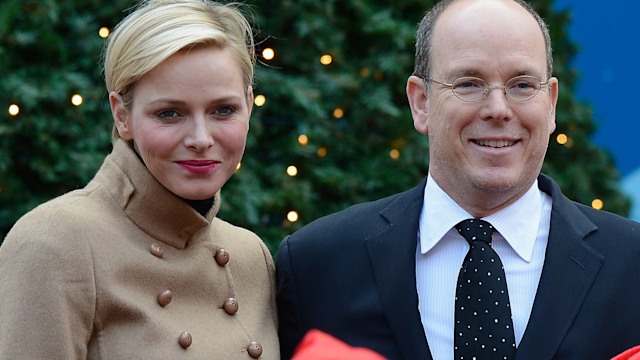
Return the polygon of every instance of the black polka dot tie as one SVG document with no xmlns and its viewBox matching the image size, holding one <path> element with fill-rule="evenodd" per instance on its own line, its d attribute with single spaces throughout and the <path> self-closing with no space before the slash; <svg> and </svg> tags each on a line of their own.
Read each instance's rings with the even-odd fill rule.
<svg viewBox="0 0 640 360">
<path fill-rule="evenodd" d="M 505 274 L 502 263 L 496 252 L 491 247 L 491 238 L 494 228 L 488 222 L 477 219 L 467 219 L 456 225 L 456 229 L 470 243 L 470 248 L 465 258 L 459 274 L 456 292 L 455 310 L 454 359 L 459 360 L 483 360 L 514 359 L 516 350 L 512 319 Z"/>
</svg>

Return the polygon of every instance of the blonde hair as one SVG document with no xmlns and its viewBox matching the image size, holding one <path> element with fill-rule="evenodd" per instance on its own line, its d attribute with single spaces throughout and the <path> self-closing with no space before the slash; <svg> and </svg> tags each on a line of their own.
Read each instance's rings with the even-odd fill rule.
<svg viewBox="0 0 640 360">
<path fill-rule="evenodd" d="M 255 57 L 253 34 L 250 24 L 240 11 L 240 3 L 222 4 L 206 0 L 147 0 L 142 2 L 116 26 L 106 42 L 103 60 L 106 89 L 121 94 L 125 108 L 129 108 L 132 98 L 132 91 L 137 80 L 178 51 L 195 46 L 213 46 L 232 49 L 238 61 L 244 76 L 244 84 L 247 89 L 252 85 L 254 73 Z M 112 138 L 114 142 L 119 136 L 114 126 Z"/>
</svg>

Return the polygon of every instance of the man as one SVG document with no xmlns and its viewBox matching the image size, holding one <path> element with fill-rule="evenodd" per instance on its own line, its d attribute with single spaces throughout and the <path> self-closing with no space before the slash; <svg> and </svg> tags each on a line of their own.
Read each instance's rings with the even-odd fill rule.
<svg viewBox="0 0 640 360">
<path fill-rule="evenodd" d="M 540 173 L 550 134 L 555 130 L 555 112 L 559 89 L 558 80 L 553 77 L 549 35 L 543 20 L 522 0 L 456 0 L 439 2 L 422 20 L 417 35 L 415 72 L 407 82 L 407 93 L 416 130 L 429 136 L 430 152 L 429 176 L 414 189 L 377 201 L 358 205 L 316 221 L 282 241 L 276 260 L 282 358 L 289 358 L 305 332 L 316 327 L 354 346 L 370 348 L 390 359 L 561 359 L 608 359 L 640 342 L 640 272 L 637 267 L 640 250 L 640 224 L 567 200 L 554 181 Z M 460 305 L 465 298 L 480 303 L 488 301 L 483 295 L 460 296 L 467 286 L 460 283 L 474 248 L 494 256 L 483 264 L 496 260 L 497 270 L 479 271 L 507 288 L 494 292 L 506 297 L 496 301 L 507 316 L 464 326 L 468 316 L 480 318 L 481 314 L 462 314 L 468 305 Z M 486 244 L 468 239 L 460 225 L 465 218 L 494 229 Z M 498 323 L 507 333 L 496 342 L 506 344 L 505 355 L 496 356 L 498 345 L 484 346 L 495 337 Z M 467 281 L 482 288 L 484 280 Z"/>
</svg>

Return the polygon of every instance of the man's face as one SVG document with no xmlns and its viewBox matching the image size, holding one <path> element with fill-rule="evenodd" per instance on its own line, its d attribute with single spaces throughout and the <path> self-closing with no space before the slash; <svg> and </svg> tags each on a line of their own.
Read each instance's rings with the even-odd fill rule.
<svg viewBox="0 0 640 360">
<path fill-rule="evenodd" d="M 438 184 L 457 202 L 474 215 L 487 215 L 513 202 L 528 190 L 540 171 L 550 136 L 555 128 L 555 107 L 558 93 L 556 79 L 552 78 L 533 99 L 523 102 L 516 102 L 507 98 L 500 88 L 491 90 L 486 98 L 477 102 L 464 102 L 456 97 L 449 88 L 433 83 L 424 89 L 426 98 L 422 116 L 417 117 L 414 108 L 414 121 L 418 130 L 429 134 L 430 150 L 430 173 Z M 543 82 L 547 80 L 546 49 L 542 32 L 534 18 L 524 9 L 510 0 L 469 1 L 463 0 L 451 5 L 438 20 L 433 33 L 431 79 L 450 84 L 460 77 L 478 77 L 491 86 L 502 86 L 513 77 L 530 74 Z"/>
</svg>

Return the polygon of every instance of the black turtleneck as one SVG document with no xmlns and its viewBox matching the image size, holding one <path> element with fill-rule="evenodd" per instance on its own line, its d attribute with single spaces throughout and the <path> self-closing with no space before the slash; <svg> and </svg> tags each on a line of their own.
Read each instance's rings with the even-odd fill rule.
<svg viewBox="0 0 640 360">
<path fill-rule="evenodd" d="M 203 216 L 207 215 L 206 214 L 211 208 L 212 207 L 214 202 L 214 198 L 213 197 L 208 199 L 202 200 L 193 200 L 183 199 L 186 203 L 196 210 L 199 213 Z"/>
</svg>

